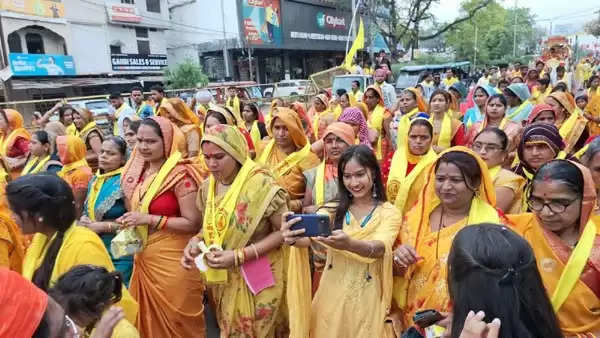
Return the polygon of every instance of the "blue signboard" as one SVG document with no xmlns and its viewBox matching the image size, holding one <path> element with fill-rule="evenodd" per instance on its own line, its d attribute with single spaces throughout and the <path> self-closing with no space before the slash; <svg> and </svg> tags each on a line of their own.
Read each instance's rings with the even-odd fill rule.
<svg viewBox="0 0 600 338">
<path fill-rule="evenodd" d="M 64 55 L 40 54 L 9 53 L 9 60 L 13 76 L 57 76 L 76 75 L 74 60 L 72 56 Z"/>
</svg>

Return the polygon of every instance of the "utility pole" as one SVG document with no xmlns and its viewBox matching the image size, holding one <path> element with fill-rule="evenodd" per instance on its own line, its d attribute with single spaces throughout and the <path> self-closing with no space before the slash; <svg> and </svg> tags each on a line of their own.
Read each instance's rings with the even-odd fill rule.
<svg viewBox="0 0 600 338">
<path fill-rule="evenodd" d="M 225 68 L 225 77 L 229 78 L 230 76 L 229 61 L 227 43 L 227 39 L 225 23 L 225 15 L 224 4 L 224 0 L 221 0 L 221 9 L 222 19 L 223 41 L 223 57 Z"/>
<path fill-rule="evenodd" d="M 514 9 L 515 13 L 514 18 L 514 24 L 513 41 L 513 58 L 516 58 L 516 41 L 517 23 L 517 1 L 519 0 L 515 0 L 515 4 Z"/>
</svg>

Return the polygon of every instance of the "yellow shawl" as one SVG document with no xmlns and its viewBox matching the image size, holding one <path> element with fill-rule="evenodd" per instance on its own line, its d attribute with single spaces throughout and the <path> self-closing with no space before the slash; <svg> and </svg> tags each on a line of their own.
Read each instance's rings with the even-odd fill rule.
<svg viewBox="0 0 600 338">
<path fill-rule="evenodd" d="M 40 172 L 41 170 L 50 159 L 50 154 L 45 157 L 40 159 L 40 158 L 36 156 L 32 156 L 27 162 L 22 171 L 21 174 L 22 175 L 32 174 Z"/>
<path fill-rule="evenodd" d="M 99 194 L 106 179 L 116 175 L 120 175 L 124 168 L 119 168 L 104 174 L 100 174 L 100 170 L 95 174 L 96 178 L 91 186 L 88 191 L 87 204 L 87 209 L 89 218 L 93 221 L 96 221 L 95 212 L 95 205 Z"/>
</svg>

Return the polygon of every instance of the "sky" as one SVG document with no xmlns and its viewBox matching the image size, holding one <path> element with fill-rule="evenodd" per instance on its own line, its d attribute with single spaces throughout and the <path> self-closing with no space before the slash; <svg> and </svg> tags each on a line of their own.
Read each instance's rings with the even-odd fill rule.
<svg viewBox="0 0 600 338">
<path fill-rule="evenodd" d="M 556 25 L 571 24 L 578 26 L 582 26 L 585 22 L 589 21 L 600 14 L 594 13 L 600 10 L 600 0 L 517 0 L 519 7 L 530 7 L 536 16 L 537 24 L 549 31 L 551 21 L 556 29 Z M 440 0 L 439 4 L 434 7 L 433 14 L 441 21 L 451 21 L 459 15 L 458 9 L 462 0 Z M 515 0 L 498 0 L 504 7 L 510 7 L 514 6 Z"/>
</svg>

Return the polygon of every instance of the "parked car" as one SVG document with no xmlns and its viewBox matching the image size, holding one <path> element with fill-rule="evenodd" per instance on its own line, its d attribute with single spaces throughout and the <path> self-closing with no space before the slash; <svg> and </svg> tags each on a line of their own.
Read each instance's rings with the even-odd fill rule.
<svg viewBox="0 0 600 338">
<path fill-rule="evenodd" d="M 110 134 L 112 131 L 112 126 L 109 121 L 108 117 L 114 110 L 107 99 L 90 99 L 88 100 L 80 100 L 68 101 L 68 104 L 76 108 L 85 108 L 91 111 L 93 114 L 97 124 L 104 134 Z"/>
<path fill-rule="evenodd" d="M 263 93 L 264 97 L 281 97 L 299 95 L 305 95 L 306 91 L 310 84 L 308 80 L 285 80 L 275 84 L 275 86 L 266 88 Z"/>
<path fill-rule="evenodd" d="M 352 88 L 352 82 L 357 80 L 360 84 L 360 90 L 363 94 L 367 87 L 373 84 L 373 78 L 371 75 L 353 74 L 349 74 L 347 75 L 338 75 L 334 77 L 332 87 L 332 93 L 335 94 L 338 89 L 344 89 L 348 92 L 351 92 Z"/>
</svg>

